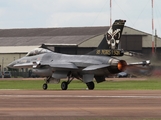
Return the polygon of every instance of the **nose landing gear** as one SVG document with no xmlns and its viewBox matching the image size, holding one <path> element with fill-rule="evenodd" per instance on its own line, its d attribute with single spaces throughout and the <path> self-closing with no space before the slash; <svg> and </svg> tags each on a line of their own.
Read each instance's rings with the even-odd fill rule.
<svg viewBox="0 0 161 120">
<path fill-rule="evenodd" d="M 45 81 L 46 81 L 43 85 L 43 87 L 42 85 L 43 90 L 47 90 L 48 86 L 48 84 L 50 81 L 51 77 L 47 77 Z"/>
<path fill-rule="evenodd" d="M 43 86 L 43 90 L 47 90 L 48 86 L 47 83 L 44 83 Z"/>
</svg>

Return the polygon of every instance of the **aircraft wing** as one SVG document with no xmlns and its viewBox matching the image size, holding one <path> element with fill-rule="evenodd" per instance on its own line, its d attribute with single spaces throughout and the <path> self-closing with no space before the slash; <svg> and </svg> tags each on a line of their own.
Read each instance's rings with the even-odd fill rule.
<svg viewBox="0 0 161 120">
<path fill-rule="evenodd" d="M 108 67 L 109 66 L 111 65 L 103 64 L 99 64 L 101 65 L 91 65 L 83 69 L 83 71 L 90 71 L 99 69 Z"/>
</svg>

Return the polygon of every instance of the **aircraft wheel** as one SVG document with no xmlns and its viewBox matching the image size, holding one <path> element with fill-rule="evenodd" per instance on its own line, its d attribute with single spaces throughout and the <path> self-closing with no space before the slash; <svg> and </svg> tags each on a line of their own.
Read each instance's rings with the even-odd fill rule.
<svg viewBox="0 0 161 120">
<path fill-rule="evenodd" d="M 64 81 L 64 82 L 61 83 L 61 89 L 63 90 L 67 90 L 68 86 L 68 83 Z"/>
<path fill-rule="evenodd" d="M 86 83 L 86 84 L 89 90 L 93 90 L 95 86 L 94 82 L 93 81 Z"/>
<path fill-rule="evenodd" d="M 48 86 L 45 82 L 43 85 L 43 89 L 45 90 L 49 87 Z"/>
</svg>

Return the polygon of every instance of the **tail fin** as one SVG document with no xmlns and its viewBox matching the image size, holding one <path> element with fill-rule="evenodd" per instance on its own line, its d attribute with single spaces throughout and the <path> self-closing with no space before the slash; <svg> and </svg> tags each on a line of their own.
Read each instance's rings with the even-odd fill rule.
<svg viewBox="0 0 161 120">
<path fill-rule="evenodd" d="M 126 21 L 127 20 L 115 20 L 115 22 L 113 24 L 105 34 L 103 39 L 100 44 L 99 43 L 98 49 L 118 49 L 118 47 L 122 34 L 122 30 L 123 32 L 124 25 Z"/>
<path fill-rule="evenodd" d="M 96 55 L 96 51 L 98 50 L 105 49 L 114 49 L 114 50 L 118 49 L 120 40 L 122 35 L 122 30 L 123 32 L 124 25 L 126 21 L 127 20 L 115 20 L 113 24 L 105 34 L 101 42 L 97 48 L 97 49 L 87 54 L 94 55 Z"/>
</svg>

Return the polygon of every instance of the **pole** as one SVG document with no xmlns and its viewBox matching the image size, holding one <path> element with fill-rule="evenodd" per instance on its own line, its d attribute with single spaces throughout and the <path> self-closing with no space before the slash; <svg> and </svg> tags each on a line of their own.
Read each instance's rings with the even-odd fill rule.
<svg viewBox="0 0 161 120">
<path fill-rule="evenodd" d="M 154 28 L 153 15 L 153 0 L 151 0 L 152 4 L 152 54 L 154 54 Z"/>
<path fill-rule="evenodd" d="M 157 30 L 155 28 L 155 53 L 157 53 Z"/>
<path fill-rule="evenodd" d="M 112 0 L 110 0 L 110 27 L 112 24 Z"/>
<path fill-rule="evenodd" d="M 2 75 L 4 72 L 4 67 L 3 69 L 4 65 L 4 58 L 2 58 L 2 67 L 1 65 L 2 69 Z"/>
</svg>

